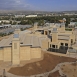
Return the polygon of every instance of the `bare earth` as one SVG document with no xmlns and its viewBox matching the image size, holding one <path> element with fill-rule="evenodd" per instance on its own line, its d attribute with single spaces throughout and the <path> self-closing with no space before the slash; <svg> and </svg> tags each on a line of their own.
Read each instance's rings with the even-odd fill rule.
<svg viewBox="0 0 77 77">
<path fill-rule="evenodd" d="M 48 72 L 54 69 L 57 64 L 64 62 L 74 62 L 77 60 L 72 58 L 62 57 L 58 56 L 46 53 L 44 55 L 44 59 L 40 61 L 32 63 L 27 64 L 21 67 L 15 67 L 11 68 L 8 72 L 9 72 L 16 75 L 24 76 L 28 76 L 42 73 Z"/>
<path fill-rule="evenodd" d="M 77 64 L 75 63 L 71 64 L 67 64 L 61 67 L 62 71 L 67 75 L 70 77 L 77 77 Z"/>
<path fill-rule="evenodd" d="M 50 73 L 48 77 L 60 77 L 59 71 L 57 71 L 51 74 Z"/>
</svg>

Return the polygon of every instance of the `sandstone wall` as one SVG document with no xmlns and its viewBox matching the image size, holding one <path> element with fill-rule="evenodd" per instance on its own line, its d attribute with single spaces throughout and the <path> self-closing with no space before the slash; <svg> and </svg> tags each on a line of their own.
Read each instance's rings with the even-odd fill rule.
<svg viewBox="0 0 77 77">
<path fill-rule="evenodd" d="M 0 49 L 0 60 L 3 60 L 3 49 Z"/>
<path fill-rule="evenodd" d="M 11 47 L 7 47 L 3 49 L 3 60 L 4 62 L 9 61 L 11 61 Z"/>
<path fill-rule="evenodd" d="M 49 47 L 48 43 L 49 45 L 48 40 L 42 40 L 42 47 L 41 45 L 42 49 L 48 49 Z"/>
<path fill-rule="evenodd" d="M 41 48 L 31 48 L 31 59 L 36 58 L 41 58 L 42 54 L 41 52 Z"/>
<path fill-rule="evenodd" d="M 15 39 L 12 43 L 12 64 L 15 65 L 19 65 L 20 63 L 20 44 L 19 39 L 16 38 L 16 42 Z"/>
<path fill-rule="evenodd" d="M 26 60 L 30 60 L 31 59 L 30 46 L 25 46 L 27 47 L 23 46 L 25 47 L 20 47 L 20 61 Z"/>
<path fill-rule="evenodd" d="M 12 47 L 8 47 L 1 49 L 0 50 L 0 60 L 3 60 L 5 62 L 12 61 L 13 64 L 17 64 L 18 62 L 23 61 L 34 59 L 41 58 L 42 56 L 41 48 L 36 48 L 38 47 L 34 48 L 29 46 L 23 46 L 19 48 L 20 50 L 19 52 L 18 49 L 17 49 L 12 52 Z"/>
</svg>

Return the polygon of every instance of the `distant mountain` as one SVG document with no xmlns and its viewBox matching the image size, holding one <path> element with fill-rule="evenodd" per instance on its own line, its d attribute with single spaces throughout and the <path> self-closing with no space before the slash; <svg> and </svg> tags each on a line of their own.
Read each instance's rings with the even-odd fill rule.
<svg viewBox="0 0 77 77">
<path fill-rule="evenodd" d="M 0 14 L 4 15 L 7 14 L 14 14 L 12 15 L 17 14 L 26 14 L 24 15 L 29 14 L 49 14 L 54 13 L 58 14 L 61 13 L 59 14 L 66 13 L 77 13 L 77 11 L 56 11 L 52 12 L 46 11 L 30 11 L 18 10 L 0 10 Z"/>
</svg>

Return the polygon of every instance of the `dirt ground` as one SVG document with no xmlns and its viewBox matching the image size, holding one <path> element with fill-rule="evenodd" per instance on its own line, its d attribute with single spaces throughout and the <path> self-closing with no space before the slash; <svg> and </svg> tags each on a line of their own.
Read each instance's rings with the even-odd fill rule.
<svg viewBox="0 0 77 77">
<path fill-rule="evenodd" d="M 48 77 L 60 77 L 59 71 L 57 71 L 51 74 L 50 73 Z"/>
<path fill-rule="evenodd" d="M 77 64 L 75 63 L 73 64 L 67 64 L 61 67 L 61 68 L 63 72 L 64 73 L 70 77 L 77 77 Z"/>
<path fill-rule="evenodd" d="M 48 72 L 54 69 L 57 64 L 64 62 L 73 62 L 77 60 L 72 58 L 62 57 L 58 56 L 46 53 L 44 53 L 44 59 L 40 61 L 32 63 L 27 64 L 21 67 L 15 67 L 11 68 L 8 72 L 9 72 L 16 75 L 24 76 L 28 76 L 42 73 Z"/>
</svg>

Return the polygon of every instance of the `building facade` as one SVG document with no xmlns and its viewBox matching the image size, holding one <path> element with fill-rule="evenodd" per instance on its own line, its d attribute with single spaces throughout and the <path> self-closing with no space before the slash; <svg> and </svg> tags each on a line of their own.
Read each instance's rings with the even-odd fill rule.
<svg viewBox="0 0 77 77">
<path fill-rule="evenodd" d="M 38 45 L 36 44 L 39 42 L 37 42 L 38 38 L 37 36 L 36 39 L 32 40 L 34 38 L 32 34 L 30 36 L 30 32 L 25 31 L 19 32 L 19 30 L 16 30 L 13 36 L 12 34 L 8 39 L 4 39 L 0 41 L 0 61 L 7 62 L 11 62 L 13 66 L 14 65 L 19 65 L 21 61 L 25 61 L 33 59 L 38 59 L 42 57 L 41 47 Z M 37 43 L 34 43 L 32 42 L 35 40 L 36 40 Z"/>
<path fill-rule="evenodd" d="M 50 23 L 50 26 L 42 27 L 38 27 L 36 22 L 34 25 L 34 27 L 32 31 L 27 30 L 23 31 L 21 31 L 18 29 L 15 30 L 14 34 L 9 37 L 8 39 L 4 39 L 0 41 L 0 60 L 5 61 L 3 62 L 8 62 L 8 61 L 12 63 L 12 65 L 19 65 L 21 61 L 25 61 L 33 59 L 41 58 L 42 56 L 42 50 L 46 50 L 48 51 L 62 53 L 67 54 L 67 52 L 68 48 L 72 46 L 75 42 L 75 37 L 73 29 L 72 31 L 66 31 L 65 28 L 65 24 L 61 24 L 57 25 L 56 24 L 52 25 Z"/>
<path fill-rule="evenodd" d="M 37 28 L 37 30 L 42 32 L 44 36 L 45 35 L 49 38 L 46 42 L 46 40 L 44 41 L 43 39 L 43 43 L 42 41 L 43 45 L 42 48 L 46 49 L 50 51 L 63 53 L 67 53 L 68 48 L 72 46 L 74 43 L 75 45 L 75 35 L 73 30 L 71 31 L 66 31 L 65 28 L 65 24 L 63 23 L 61 24 L 57 24 L 51 25 L 48 27 L 41 28 Z"/>
</svg>

